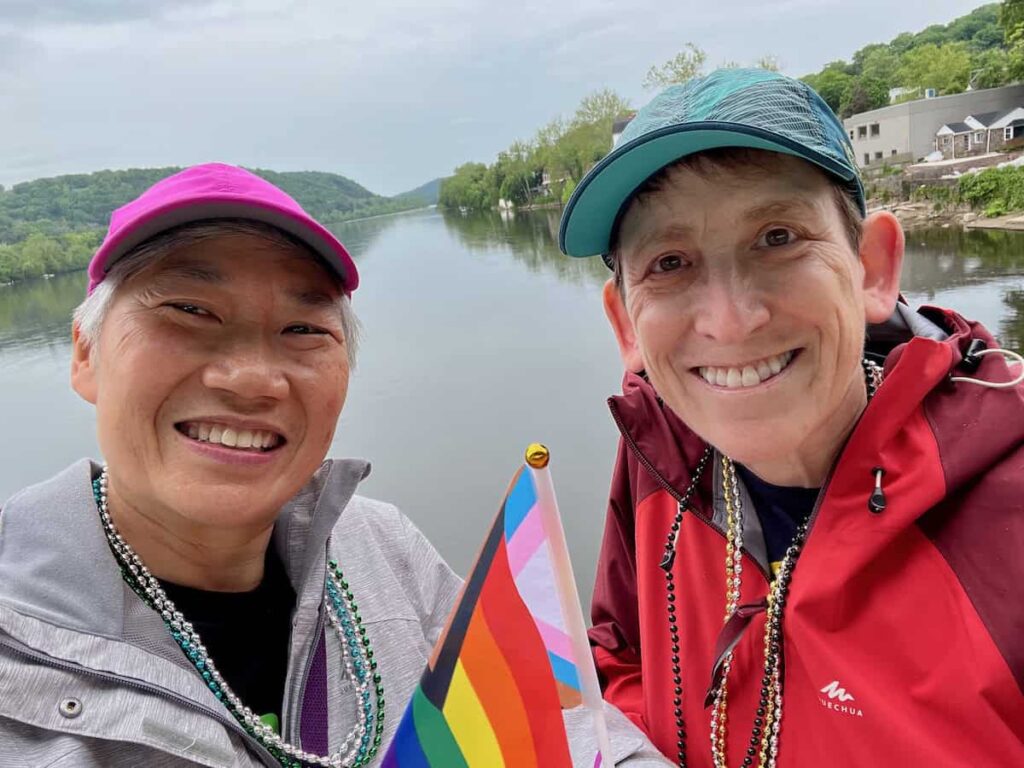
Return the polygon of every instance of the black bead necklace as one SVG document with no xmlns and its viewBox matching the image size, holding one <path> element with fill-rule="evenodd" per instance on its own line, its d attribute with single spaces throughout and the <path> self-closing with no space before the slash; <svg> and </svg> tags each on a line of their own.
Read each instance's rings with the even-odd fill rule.
<svg viewBox="0 0 1024 768">
<path fill-rule="evenodd" d="M 793 568 L 806 540 L 809 530 L 809 518 L 798 527 L 769 595 L 765 631 L 765 668 L 750 743 L 742 762 L 743 768 L 750 768 L 756 756 L 760 766 L 774 766 L 778 751 L 782 709 L 781 648 L 782 638 L 781 627 L 783 610 L 789 589 Z M 677 734 L 677 760 L 680 768 L 686 768 L 686 732 L 682 706 L 683 689 L 681 672 L 680 639 L 676 605 L 675 582 L 672 571 L 683 514 L 714 451 L 709 444 L 705 449 L 693 472 L 690 483 L 680 500 L 669 532 L 663 557 L 659 564 L 665 573 L 673 687 L 673 712 Z M 882 382 L 882 368 L 866 358 L 862 360 L 868 401 L 872 399 Z M 715 717 L 712 722 L 712 756 L 716 765 L 725 764 L 725 733 L 723 716 L 722 729 L 716 735 Z M 718 685 L 718 697 L 724 706 L 726 673 Z M 727 584 L 727 600 L 730 589 L 735 588 L 735 598 L 739 600 L 737 575 L 737 584 Z M 735 543 L 738 566 L 740 540 Z M 733 573 L 727 563 L 727 578 Z M 742 535 L 742 523 L 738 530 Z M 725 488 L 727 496 L 731 489 Z"/>
</svg>

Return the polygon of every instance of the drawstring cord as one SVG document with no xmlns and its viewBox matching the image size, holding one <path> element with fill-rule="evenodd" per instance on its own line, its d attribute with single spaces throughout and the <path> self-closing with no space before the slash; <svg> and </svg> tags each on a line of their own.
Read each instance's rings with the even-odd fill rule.
<svg viewBox="0 0 1024 768">
<path fill-rule="evenodd" d="M 1002 354 L 1006 359 L 1008 363 L 1020 366 L 1020 372 L 1014 379 L 1004 382 L 992 382 L 971 377 L 959 376 L 950 377 L 950 381 L 968 383 L 994 389 L 1006 389 L 1015 387 L 1024 381 L 1024 357 L 1013 351 L 999 348 L 987 349 L 972 349 L 965 358 L 965 362 L 972 362 L 975 368 L 981 361 L 976 359 L 989 354 Z"/>
<path fill-rule="evenodd" d="M 1014 379 L 1004 382 L 993 382 L 966 376 L 951 376 L 949 381 L 967 383 L 993 389 L 1009 389 L 1024 383 L 1024 357 L 1014 351 L 998 348 L 986 349 L 982 340 L 976 339 L 971 344 L 963 360 L 962 366 L 973 372 L 979 367 L 982 357 L 989 354 L 1002 354 L 1010 365 L 1020 366 L 1020 372 Z M 876 466 L 872 470 L 875 479 L 874 488 L 867 502 L 868 509 L 873 513 L 879 514 L 886 509 L 886 499 L 882 486 L 882 479 L 885 474 L 885 469 Z"/>
</svg>

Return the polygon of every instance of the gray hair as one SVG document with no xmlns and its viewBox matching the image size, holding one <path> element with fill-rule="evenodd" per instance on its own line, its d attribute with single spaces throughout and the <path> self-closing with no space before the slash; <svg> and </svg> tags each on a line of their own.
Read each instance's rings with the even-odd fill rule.
<svg viewBox="0 0 1024 768">
<path fill-rule="evenodd" d="M 134 247 L 111 267 L 106 276 L 74 311 L 73 321 L 84 340 L 89 344 L 92 351 L 96 351 L 103 322 L 118 288 L 129 279 L 154 263 L 180 249 L 217 237 L 240 234 L 258 237 L 272 244 L 293 250 L 299 249 L 314 259 L 321 261 L 305 244 L 288 234 L 269 225 L 242 219 L 219 219 L 183 225 L 163 232 Z M 349 364 L 354 370 L 361 328 L 348 296 L 343 294 L 338 303 Z"/>
</svg>

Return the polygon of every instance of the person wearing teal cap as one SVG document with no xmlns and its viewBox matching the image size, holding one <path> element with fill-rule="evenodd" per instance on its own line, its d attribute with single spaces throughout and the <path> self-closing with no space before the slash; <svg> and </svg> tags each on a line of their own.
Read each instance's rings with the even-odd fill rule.
<svg viewBox="0 0 1024 768">
<path fill-rule="evenodd" d="M 637 113 L 616 147 L 581 180 L 563 213 L 559 245 L 568 256 L 601 256 L 613 271 L 602 297 L 626 370 L 623 393 L 609 402 L 621 434 L 593 600 L 591 640 L 606 696 L 646 731 L 660 750 L 680 766 L 1024 765 L 1024 601 L 1003 599 L 1018 594 L 1024 568 L 1018 550 L 1024 534 L 1024 374 L 986 329 L 945 308 L 908 309 L 898 289 L 905 240 L 898 220 L 886 210 L 867 214 L 864 192 L 846 132 L 822 99 L 803 82 L 762 70 L 727 69 L 668 88 Z"/>
</svg>

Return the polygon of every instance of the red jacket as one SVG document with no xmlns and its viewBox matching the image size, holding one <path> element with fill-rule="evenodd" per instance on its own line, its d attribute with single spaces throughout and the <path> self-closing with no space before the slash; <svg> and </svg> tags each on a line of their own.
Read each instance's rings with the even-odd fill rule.
<svg viewBox="0 0 1024 768">
<path fill-rule="evenodd" d="M 916 337 L 893 348 L 885 360 L 885 380 L 845 445 L 822 492 L 803 551 L 794 570 L 783 619 L 784 703 L 778 766 L 789 767 L 1024 766 L 1024 385 L 1006 391 L 948 381 L 951 374 L 1002 382 L 1017 375 L 999 354 L 985 356 L 975 374 L 964 373 L 962 363 L 972 338 L 999 346 L 984 328 L 945 310 L 929 310 L 928 315 L 950 335 L 944 340 Z M 706 445 L 664 406 L 642 377 L 629 374 L 622 395 L 608 401 L 622 433 L 593 600 L 591 640 L 606 697 L 632 718 L 667 756 L 677 755 L 665 577 L 659 566 L 679 498 Z M 682 658 L 683 700 L 689 766 L 711 766 L 709 712 L 704 706 L 725 604 L 725 537 L 713 521 L 711 463 L 683 520 L 674 565 Z M 762 677 L 764 612 L 754 617 L 736 647 L 729 682 L 729 764 L 738 764 L 748 745 Z M 764 568 L 745 552 L 741 604 L 765 598 L 769 584 Z M 887 508 L 880 514 L 867 509 L 876 467 L 883 467 Z"/>
</svg>

